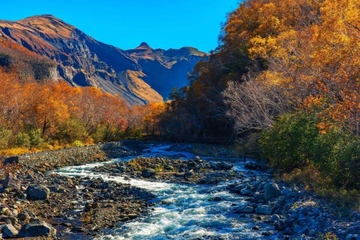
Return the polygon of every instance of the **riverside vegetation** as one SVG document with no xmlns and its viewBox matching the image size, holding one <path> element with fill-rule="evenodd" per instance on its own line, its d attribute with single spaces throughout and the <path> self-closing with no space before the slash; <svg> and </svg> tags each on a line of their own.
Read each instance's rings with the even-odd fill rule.
<svg viewBox="0 0 360 240">
<path fill-rule="evenodd" d="M 10 57 L 8 53 L 0 55 L 0 79 L 2 87 L 0 97 L 0 149 L 7 154 L 70 146 L 79 146 L 96 142 L 148 136 L 158 136 L 168 140 L 236 144 L 245 150 L 261 152 L 275 170 L 279 178 L 299 185 L 328 199 L 337 200 L 343 205 L 349 205 L 358 211 L 360 199 L 360 157 L 360 89 L 359 80 L 360 48 L 359 44 L 360 6 L 356 0 L 322 0 L 318 1 L 302 0 L 291 1 L 259 0 L 246 0 L 230 14 L 221 31 L 219 47 L 211 53 L 208 60 L 198 63 L 190 77 L 190 85 L 173 92 L 171 102 L 129 107 L 116 96 L 103 93 L 95 88 L 73 88 L 64 83 L 50 83 L 51 71 L 38 71 L 51 68 L 51 64 L 36 56 L 29 54 L 27 50 L 12 44 L 9 49 L 30 56 L 24 61 Z"/>
<path fill-rule="evenodd" d="M 176 140 L 214 142 L 223 143 L 236 142 L 246 150 L 253 151 L 262 151 L 264 157 L 268 158 L 280 177 L 302 184 L 307 188 L 331 199 L 341 198 L 344 204 L 352 203 L 354 207 L 359 207 L 360 193 L 359 179 L 360 165 L 360 117 L 359 52 L 360 6 L 356 0 L 322 0 L 318 1 L 302 0 L 286 0 L 282 1 L 268 0 L 244 0 L 236 10 L 230 13 L 221 31 L 219 47 L 211 53 L 208 61 L 197 64 L 190 78 L 190 86 L 174 92 L 172 101 L 167 104 L 166 110 L 160 117 L 159 132 Z"/>
</svg>

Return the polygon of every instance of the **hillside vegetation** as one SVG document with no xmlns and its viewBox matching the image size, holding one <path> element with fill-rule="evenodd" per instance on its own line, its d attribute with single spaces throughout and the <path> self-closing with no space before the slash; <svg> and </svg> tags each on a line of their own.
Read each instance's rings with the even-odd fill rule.
<svg viewBox="0 0 360 240">
<path fill-rule="evenodd" d="M 167 110 L 162 116 L 160 127 L 162 133 L 169 135 L 174 139 L 183 140 L 190 139 L 226 143 L 234 141 L 247 142 L 252 139 L 254 148 L 258 144 L 280 174 L 285 174 L 290 179 L 305 179 L 308 187 L 320 191 L 333 189 L 335 193 L 360 191 L 360 147 L 359 141 L 360 125 L 360 3 L 355 0 L 286 0 L 282 1 L 268 0 L 246 0 L 229 15 L 220 35 L 220 45 L 211 55 L 209 61 L 198 63 L 191 76 L 191 85 L 174 93 L 172 102 L 167 105 Z"/>
<path fill-rule="evenodd" d="M 73 86 L 94 86 L 105 92 L 118 95 L 130 105 L 138 105 L 162 101 L 169 98 L 172 88 L 176 87 L 180 88 L 188 84 L 187 75 L 199 60 L 206 58 L 206 53 L 190 47 L 185 47 L 178 49 L 153 49 L 146 42 L 133 49 L 125 50 L 100 42 L 68 23 L 51 15 L 36 15 L 17 21 L 0 21 L 0 41 L 6 41 L 13 45 L 25 48 L 33 55 L 37 55 L 52 62 L 54 66 L 50 80 L 56 81 L 64 80 Z M 36 65 L 39 70 L 47 68 L 43 65 Z"/>
<path fill-rule="evenodd" d="M 56 64 L 39 56 L 18 45 L 2 39 L 0 43 L 0 150 L 1 154 L 14 154 L 45 149 L 52 149 L 67 146 L 80 146 L 86 144 L 130 138 L 139 138 L 147 132 L 152 133 L 152 126 L 155 122 L 152 117 L 163 104 L 159 103 L 154 103 L 144 106 L 136 106 L 130 107 L 119 96 L 106 93 L 95 87 L 73 87 L 64 81 L 53 81 L 52 76 Z"/>
</svg>

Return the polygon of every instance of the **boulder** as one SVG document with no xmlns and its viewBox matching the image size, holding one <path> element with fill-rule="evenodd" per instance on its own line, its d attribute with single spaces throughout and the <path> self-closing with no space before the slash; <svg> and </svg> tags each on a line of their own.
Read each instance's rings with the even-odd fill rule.
<svg viewBox="0 0 360 240">
<path fill-rule="evenodd" d="M 50 191 L 46 186 L 42 185 L 30 185 L 26 190 L 26 194 L 28 199 L 33 200 L 44 200 L 48 199 L 50 192 Z"/>
<path fill-rule="evenodd" d="M 146 178 L 148 178 L 152 177 L 156 175 L 156 171 L 154 169 L 150 168 L 146 168 L 142 170 L 142 176 Z"/>
<path fill-rule="evenodd" d="M 273 211 L 273 208 L 267 205 L 260 205 L 262 206 L 258 206 L 255 210 L 256 213 L 261 214 L 267 215 L 271 215 Z"/>
<path fill-rule="evenodd" d="M 55 237 L 56 233 L 56 229 L 55 229 L 49 225 L 49 224 L 42 220 L 36 219 L 32 219 L 31 218 L 30 223 L 23 225 L 19 232 L 19 236 L 22 237 L 38 237 L 42 236 L 49 237 Z"/>
<path fill-rule="evenodd" d="M 8 173 L 3 183 L 3 187 L 5 188 L 9 188 L 19 190 L 21 190 L 21 182 L 16 176 L 11 173 Z"/>
<path fill-rule="evenodd" d="M 267 183 L 264 187 L 264 197 L 265 201 L 272 201 L 274 200 L 281 195 L 281 192 L 277 184 L 275 183 Z"/>
<path fill-rule="evenodd" d="M 19 233 L 19 231 L 10 223 L 9 223 L 5 225 L 2 230 L 5 235 L 10 238 L 12 238 L 16 237 Z"/>
<path fill-rule="evenodd" d="M 3 163 L 4 165 L 11 164 L 19 163 L 19 157 L 17 156 L 13 156 L 6 158 Z"/>
<path fill-rule="evenodd" d="M 240 193 L 243 195 L 248 196 L 253 195 L 254 191 L 253 190 L 250 186 L 247 186 L 241 190 Z"/>
<path fill-rule="evenodd" d="M 249 206 L 240 206 L 236 208 L 232 211 L 235 213 L 252 213 L 254 211 L 253 207 Z"/>
<path fill-rule="evenodd" d="M 211 168 L 214 170 L 229 170 L 233 168 L 233 164 L 227 162 L 221 161 L 217 162 L 215 162 L 211 163 Z"/>
</svg>

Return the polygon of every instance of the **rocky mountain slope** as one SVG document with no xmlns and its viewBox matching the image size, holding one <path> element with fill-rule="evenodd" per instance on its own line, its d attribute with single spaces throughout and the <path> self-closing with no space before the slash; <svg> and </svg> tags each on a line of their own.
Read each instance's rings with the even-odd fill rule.
<svg viewBox="0 0 360 240">
<path fill-rule="evenodd" d="M 37 54 L 52 60 L 56 63 L 56 73 L 50 74 L 54 80 L 64 79 L 74 86 L 95 86 L 107 92 L 118 95 L 130 104 L 141 104 L 160 101 L 167 98 L 174 87 L 182 87 L 187 85 L 187 76 L 189 72 L 206 54 L 190 47 L 169 50 L 153 49 L 144 42 L 137 49 L 123 50 L 96 40 L 74 27 L 51 15 L 39 15 L 14 22 L 6 21 L 0 21 L 0 41 L 10 41 L 20 45 Z"/>
</svg>

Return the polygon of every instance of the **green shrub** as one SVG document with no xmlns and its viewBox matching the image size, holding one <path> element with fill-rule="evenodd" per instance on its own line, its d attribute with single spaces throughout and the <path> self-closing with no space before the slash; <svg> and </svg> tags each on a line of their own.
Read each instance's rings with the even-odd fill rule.
<svg viewBox="0 0 360 240">
<path fill-rule="evenodd" d="M 84 142 L 88 136 L 86 129 L 83 123 L 78 119 L 71 118 L 62 123 L 58 128 L 58 132 L 57 132 L 56 136 L 53 137 L 58 140 L 59 140 L 60 143 L 68 143 L 72 144 L 74 141 L 78 140 Z"/>
<path fill-rule="evenodd" d="M 10 138 L 12 133 L 12 132 L 4 127 L 1 127 L 0 125 L 0 149 L 4 149 L 8 147 Z"/>
<path fill-rule="evenodd" d="M 303 167 L 309 163 L 309 156 L 314 140 L 318 134 L 318 131 L 316 127 L 316 119 L 300 112 L 295 114 L 288 114 L 280 117 L 273 127 L 263 131 L 260 140 L 261 147 L 265 155 L 271 160 L 271 164 L 280 171 L 288 172 L 294 169 Z"/>
<path fill-rule="evenodd" d="M 8 68 L 10 67 L 11 63 L 12 60 L 10 55 L 4 53 L 0 53 L 0 66 Z"/>
<path fill-rule="evenodd" d="M 317 125 L 321 120 L 313 114 L 309 114 L 302 112 L 297 112 L 281 116 L 273 127 L 263 131 L 260 140 L 260 144 L 264 153 L 270 160 L 272 166 L 281 172 L 290 172 L 297 168 L 301 169 L 312 163 L 319 172 L 321 178 L 331 179 L 333 185 L 340 189 L 345 189 L 350 190 L 355 189 L 360 190 L 360 142 L 359 138 L 347 132 L 339 126 L 333 125 L 323 132 L 318 130 Z"/>
<path fill-rule="evenodd" d="M 19 132 L 19 133 L 15 135 L 15 146 L 20 147 L 24 147 L 29 148 L 31 144 L 30 137 L 27 133 Z"/>
<path fill-rule="evenodd" d="M 314 159 L 320 170 L 327 176 L 331 178 L 337 187 L 350 190 L 352 189 L 356 189 L 360 190 L 360 142 L 358 138 L 348 133 L 341 129 L 333 128 L 326 134 L 319 135 L 314 145 L 319 145 L 321 155 Z"/>
<path fill-rule="evenodd" d="M 101 142 L 105 141 L 106 133 L 106 127 L 104 126 L 99 126 L 95 129 L 97 130 L 90 136 L 94 139 L 94 142 Z"/>
<path fill-rule="evenodd" d="M 55 67 L 54 63 L 51 62 L 46 60 L 33 60 L 29 62 L 32 68 L 35 80 L 44 80 L 50 78 L 51 72 L 51 68 Z"/>
<path fill-rule="evenodd" d="M 30 142 L 31 146 L 35 147 L 39 147 L 44 141 L 44 139 L 42 137 L 42 133 L 40 129 L 30 129 L 28 132 L 28 134 L 30 138 Z"/>
</svg>

